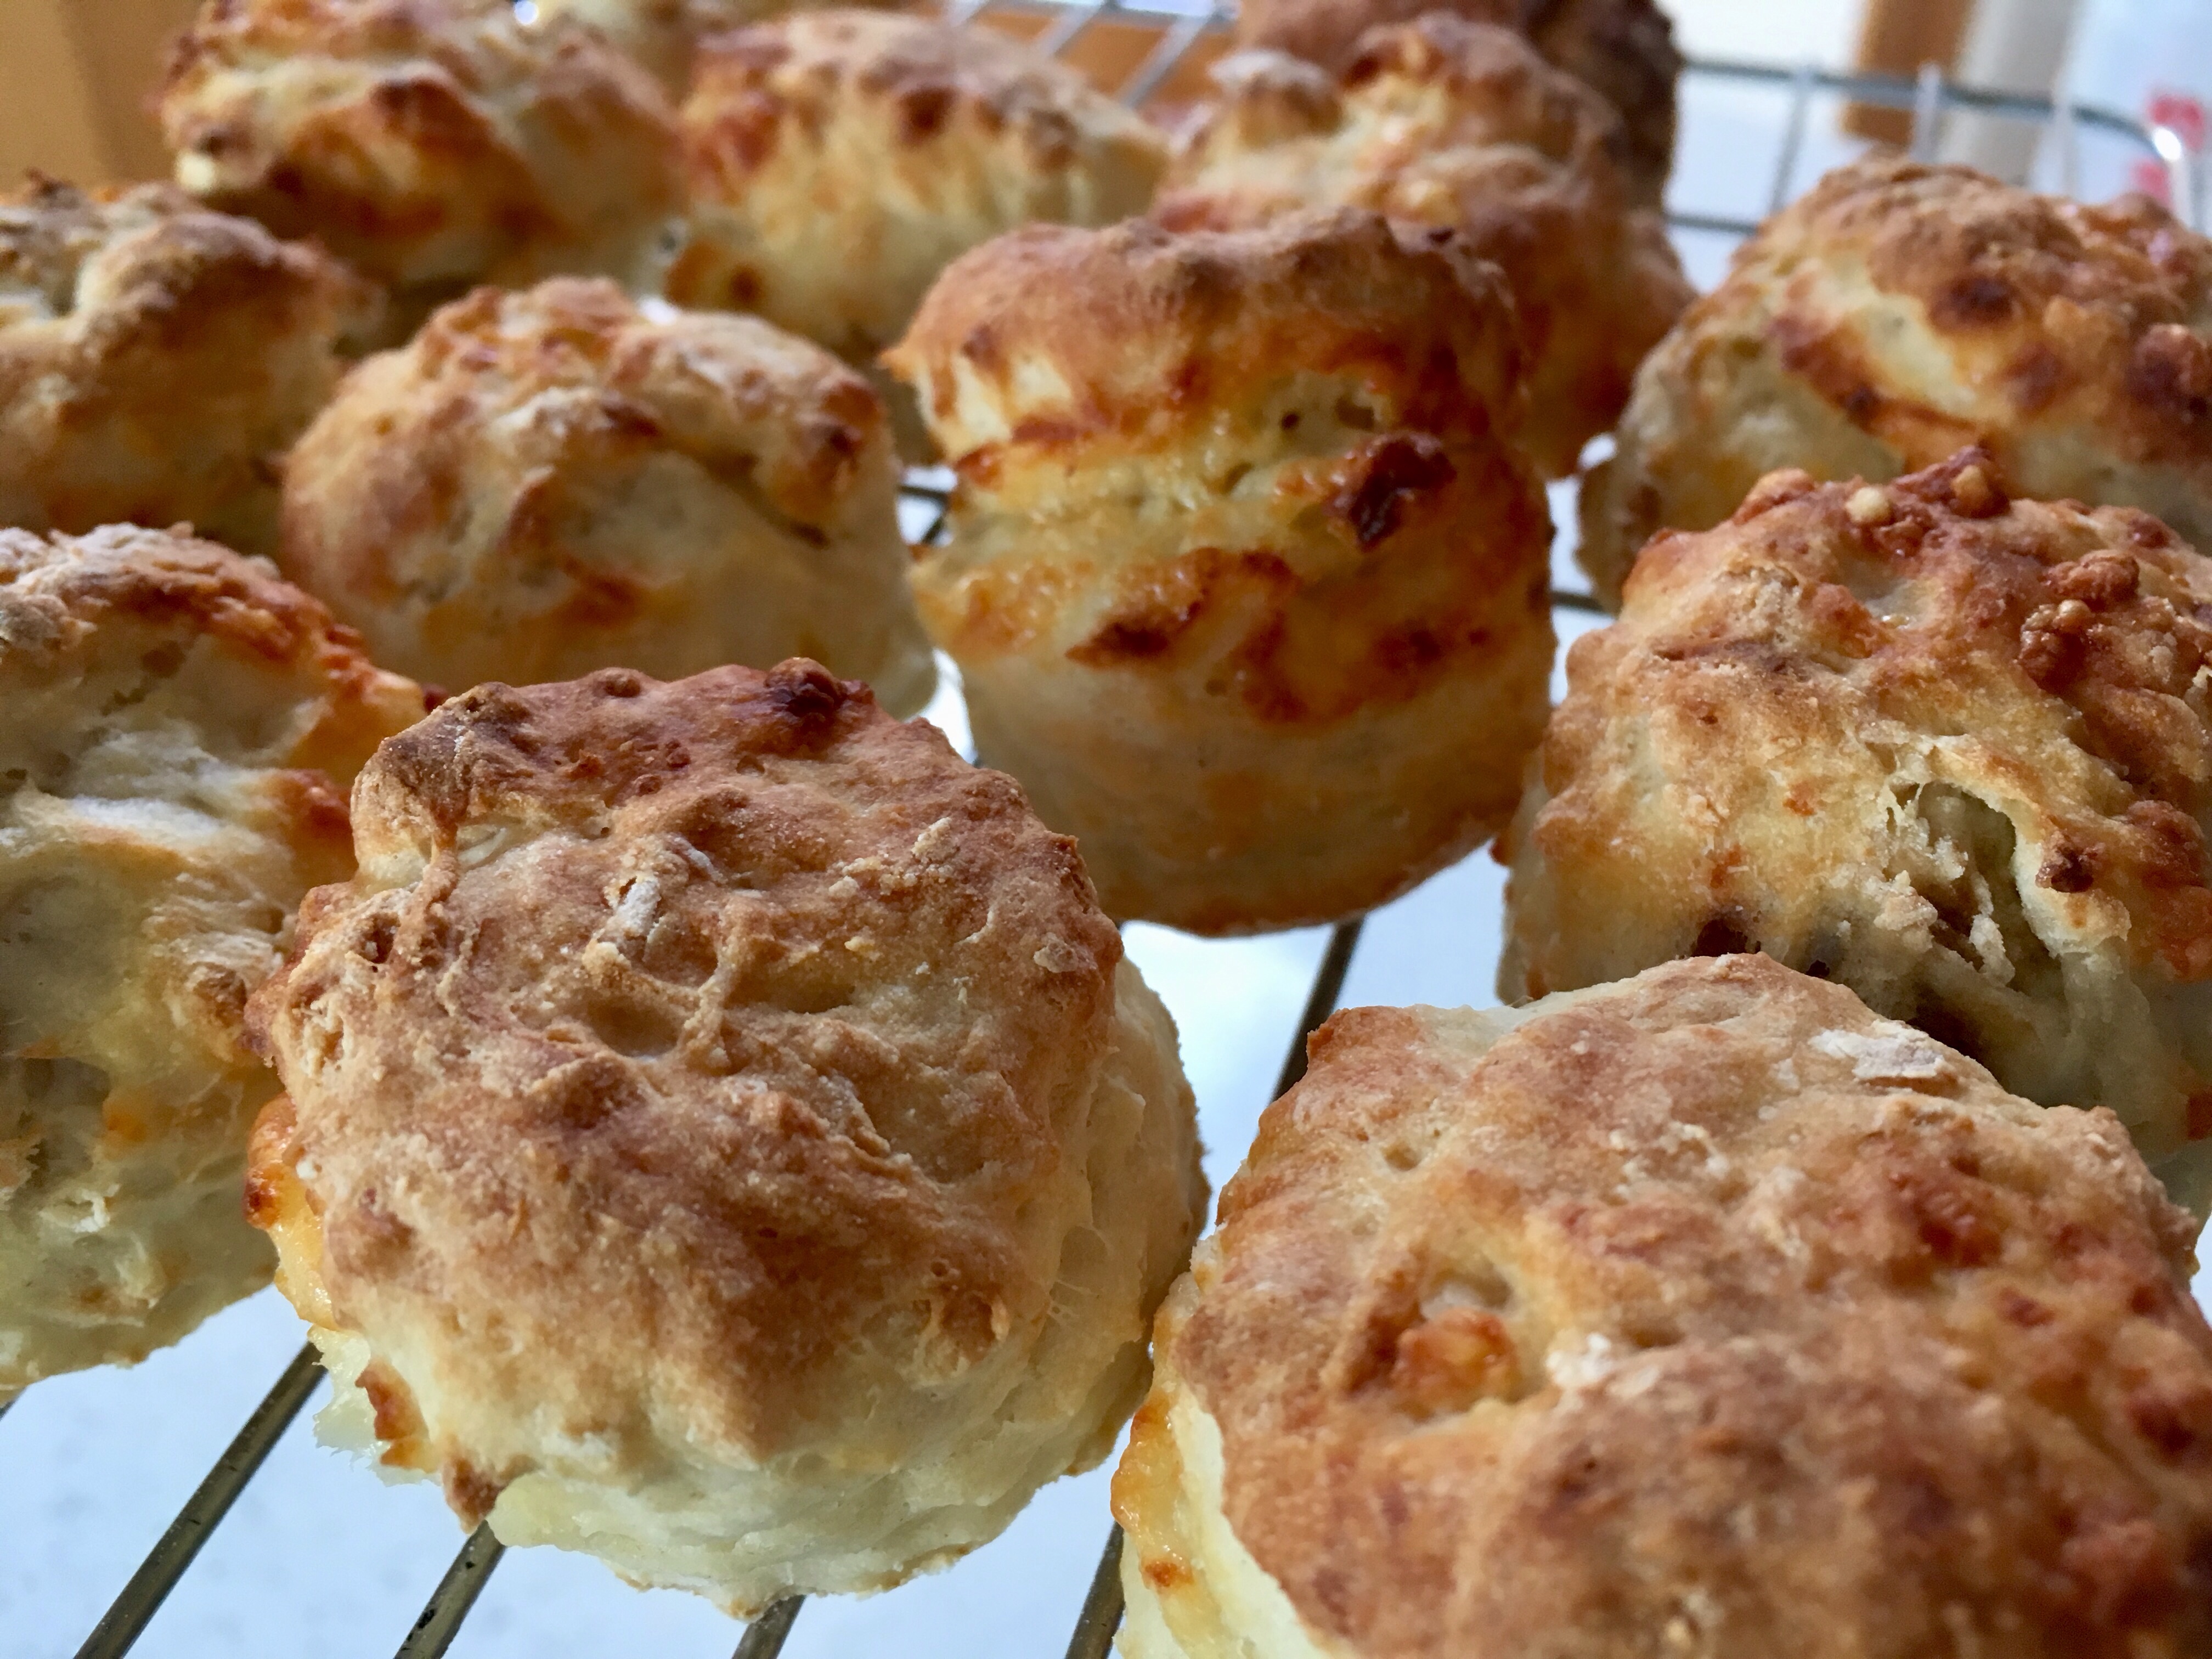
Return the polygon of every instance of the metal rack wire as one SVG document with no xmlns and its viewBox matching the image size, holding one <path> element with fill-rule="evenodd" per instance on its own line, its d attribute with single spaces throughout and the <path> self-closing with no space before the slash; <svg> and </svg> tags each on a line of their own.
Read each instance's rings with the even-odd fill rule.
<svg viewBox="0 0 2212 1659">
<path fill-rule="evenodd" d="M 1777 210 L 1793 195 L 1815 97 L 1826 95 L 1911 113 L 1911 153 L 1932 157 L 1946 116 L 1956 112 L 2011 118 L 2044 126 L 2056 143 L 2060 188 L 2074 188 L 2081 134 L 2098 131 L 2137 148 L 2163 165 L 2176 213 L 2195 224 L 2191 154 L 2179 132 L 2104 109 L 1953 85 L 1930 65 L 1913 79 L 1706 58 L 1686 65 L 1685 83 L 1773 89 L 1786 94 L 1763 211 Z M 293 1358 L 79 1649 L 78 1659 L 117 1659 L 127 1653 L 322 1380 L 319 1362 L 311 1345 Z M 1152 101 L 1204 40 L 1230 29 L 1233 11 L 1212 0 L 948 0 L 946 18 L 963 24 L 990 12 L 1039 21 L 1033 43 L 1052 55 L 1066 55 L 1102 20 L 1145 29 L 1151 43 L 1116 94 L 1132 106 Z M 504 1548 L 483 1525 L 468 1536 L 397 1650 L 398 1659 L 439 1659 L 447 1650 L 500 1560 Z M 1305 1071 L 1305 1040 L 1334 1010 L 1362 931 L 1358 920 L 1334 928 L 1274 1089 L 1279 1096 Z M 1121 1615 L 1120 1528 L 1111 1528 L 1066 1650 L 1068 1659 L 1105 1659 Z M 803 1597 L 780 1601 L 744 1630 L 733 1659 L 775 1659 L 800 1613 Z M 1757 228 L 1751 217 L 1669 208 L 1670 228 L 1740 239 Z M 927 515 L 928 540 L 943 526 L 947 490 L 940 482 L 921 473 L 908 477 L 905 495 Z M 1588 593 L 1560 589 L 1553 595 L 1558 609 L 1597 611 Z"/>
</svg>

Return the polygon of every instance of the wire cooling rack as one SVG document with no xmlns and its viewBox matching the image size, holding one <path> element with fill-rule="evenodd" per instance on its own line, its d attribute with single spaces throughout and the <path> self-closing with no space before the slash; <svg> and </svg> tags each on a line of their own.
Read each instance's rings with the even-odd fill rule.
<svg viewBox="0 0 2212 1659">
<path fill-rule="evenodd" d="M 1770 97 L 1772 149 L 1765 185 L 1752 212 L 1669 204 L 1668 224 L 1675 232 L 1738 241 L 1796 193 L 1815 102 L 1824 98 L 1909 112 L 1914 155 L 1935 157 L 1948 117 L 1957 114 L 2011 119 L 2039 130 L 2041 157 L 2062 191 L 2076 188 L 2087 135 L 2095 135 L 2162 168 L 2170 203 L 2192 226 L 2197 219 L 2194 157 L 2179 132 L 2107 110 L 1951 84 L 1930 64 L 1911 79 L 1707 58 L 1690 61 L 1685 70 L 1685 102 L 1702 87 Z M 951 0 L 945 15 L 956 23 L 982 22 L 1029 36 L 1042 51 L 1081 63 L 1132 106 L 1168 101 L 1196 88 L 1203 64 L 1223 50 L 1234 13 L 1206 0 Z M 128 1652 L 316 1389 L 323 1375 L 313 1348 L 304 1346 L 288 1365 L 77 1650 L 79 1659 L 116 1659 Z M 414 1623 L 398 1639 L 398 1659 L 440 1659 L 455 1638 L 504 1552 L 485 1526 L 465 1540 Z M 1332 930 L 1275 1087 L 1278 1095 L 1304 1074 L 1305 1039 L 1335 1008 L 1362 932 L 1356 919 Z M 1119 1528 L 1110 1528 L 1066 1650 L 1069 1659 L 1105 1659 L 1121 1614 Z M 733 1659 L 774 1659 L 801 1613 L 803 1597 L 779 1601 L 743 1631 Z M 919 471 L 906 480 L 904 514 L 927 541 L 942 529 L 948 490 L 945 473 Z M 1553 593 L 1556 608 L 1587 612 L 1598 609 L 1587 592 L 1560 586 Z"/>
</svg>

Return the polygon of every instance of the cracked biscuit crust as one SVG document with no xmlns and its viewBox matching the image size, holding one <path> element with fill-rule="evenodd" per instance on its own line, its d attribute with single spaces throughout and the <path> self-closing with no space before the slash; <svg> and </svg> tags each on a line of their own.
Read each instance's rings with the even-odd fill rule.
<svg viewBox="0 0 2212 1659">
<path fill-rule="evenodd" d="M 1504 855 L 1514 861 L 1501 994 L 1510 999 L 1609 981 L 1674 956 L 1753 948 L 1849 985 L 1883 1013 L 1915 1021 L 1988 1065 L 2007 1086 L 2041 1103 L 2110 1105 L 2156 1158 L 2212 1127 L 2212 877 L 2203 838 L 2212 807 L 2212 565 L 2143 513 L 2007 499 L 1986 454 L 1972 452 L 1891 484 L 1816 484 L 1802 472 L 1771 475 L 1723 526 L 1658 538 L 1636 568 L 1620 622 L 1577 642 L 1535 778 Z"/>
<path fill-rule="evenodd" d="M 132 522 L 162 528 L 182 522 L 250 554 L 274 551 L 278 461 L 338 381 L 340 339 L 374 314 L 374 293 L 314 246 L 280 241 L 252 221 L 208 211 L 179 190 L 159 184 L 91 191 L 37 178 L 24 192 L 0 200 L 0 523 L 30 531 L 88 532 L 103 524 Z"/>
<path fill-rule="evenodd" d="M 1542 718 L 1552 639 L 1547 597 L 1547 516 L 1534 473 L 1511 440 L 1524 407 L 1510 299 L 1458 236 L 1346 209 L 1287 216 L 1246 231 L 1176 234 L 1142 222 L 1097 232 L 1035 227 L 991 242 L 948 270 L 889 362 L 909 383 L 959 477 L 945 544 L 924 550 L 914 578 L 926 625 L 960 664 L 981 754 L 1019 776 L 1045 821 L 1077 836 L 1108 910 L 1203 932 L 1234 932 L 1334 919 L 1378 904 L 1495 832 Z"/>
<path fill-rule="evenodd" d="M 1246 52 L 1224 61 L 1213 73 L 1222 95 L 1182 154 L 1153 216 L 1176 229 L 1243 226 L 1311 205 L 1340 204 L 1461 232 L 1470 252 L 1499 266 L 1512 292 L 1528 361 L 1528 414 L 1520 440 L 1548 477 L 1571 474 L 1587 441 L 1611 427 L 1626 403 L 1638 365 L 1693 297 L 1657 212 L 1632 204 L 1625 189 L 1623 129 L 1602 100 L 1510 32 L 1437 12 L 1402 26 L 1370 30 L 1336 87 L 1312 66 L 1281 52 Z"/>
<path fill-rule="evenodd" d="M 297 959 L 254 1003 L 290 1099 L 264 1115 L 254 1168 L 255 1213 L 278 1235 L 285 1291 L 313 1323 L 343 1384 L 365 1393 L 385 1462 L 435 1474 L 469 1522 L 489 1514 L 503 1538 L 592 1549 L 637 1582 L 680 1584 L 747 1610 L 786 1590 L 880 1588 L 990 1537 L 1042 1481 L 1100 1456 L 1143 1383 L 1146 1322 L 1186 1253 L 1204 1201 L 1189 1106 L 1166 1018 L 1129 969 L 1068 842 L 1038 823 L 1008 778 L 963 763 L 933 727 L 890 720 L 861 686 L 798 661 L 660 684 L 624 670 L 528 690 L 478 687 L 381 750 L 358 789 L 359 877 L 310 899 Z"/>
<path fill-rule="evenodd" d="M 613 665 L 672 678 L 733 661 L 763 668 L 801 654 L 870 683 L 893 712 L 908 714 L 927 700 L 935 672 L 907 586 L 908 553 L 896 523 L 897 465 L 880 401 L 861 377 L 819 348 L 749 317 L 641 309 L 605 279 L 556 278 L 522 293 L 486 289 L 440 310 L 406 347 L 363 362 L 295 447 L 285 470 L 283 556 L 287 568 L 366 635 L 379 659 L 446 688 L 556 681 Z"/>
<path fill-rule="evenodd" d="M 2193 1225 L 2162 1194 L 2109 1113 L 2033 1108 L 1965 1058 L 1765 957 L 1679 963 L 1516 1012 L 1364 1008 L 1338 1014 L 1314 1037 L 1305 1079 L 1274 1105 L 1157 1333 L 1157 1380 L 1116 1479 L 1132 1659 L 1629 1659 L 1677 1651 L 1718 1659 L 1905 1659 L 1975 1652 L 2023 1659 L 2180 1659 L 2212 1642 L 2212 1334 L 2188 1291 Z"/>
<path fill-rule="evenodd" d="M 2007 186 L 1969 169 L 1881 157 L 1837 169 L 1738 250 L 1724 283 L 1694 305 L 1644 363 L 1618 434 L 1618 453 L 1585 482 L 1579 556 L 1609 605 L 1646 539 L 1665 528 L 1705 530 L 1726 518 L 1764 472 L 1796 466 L 1827 479 L 1887 477 L 1938 463 L 1968 443 L 1989 448 L 2010 488 L 2025 495 L 2144 508 L 2197 546 L 2212 545 L 2212 245 L 2142 197 L 2091 206 Z"/>
<path fill-rule="evenodd" d="M 264 563 L 179 533 L 112 526 L 77 538 L 0 529 L 0 1400 L 40 1378 L 96 1364 L 136 1361 L 268 1281 L 271 1256 L 240 1214 L 247 1127 L 277 1085 L 246 1045 L 246 995 L 280 963 L 302 894 L 351 870 L 345 791 L 376 744 L 422 714 L 419 689 L 372 665 L 353 635 Z"/>
<path fill-rule="evenodd" d="M 175 42 L 159 104 L 178 183 L 212 205 L 258 218 L 282 235 L 312 235 L 356 269 L 398 288 L 453 290 L 482 280 L 516 284 L 558 271 L 592 271 L 641 281 L 679 197 L 671 110 L 651 76 L 587 27 L 562 21 L 524 27 L 507 0 L 204 0 L 196 21 Z"/>
</svg>

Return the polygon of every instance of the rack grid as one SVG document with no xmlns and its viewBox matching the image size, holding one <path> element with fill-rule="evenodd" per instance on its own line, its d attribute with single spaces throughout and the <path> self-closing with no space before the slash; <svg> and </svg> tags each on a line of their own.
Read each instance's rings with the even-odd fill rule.
<svg viewBox="0 0 2212 1659">
<path fill-rule="evenodd" d="M 2052 140 L 2060 190 L 2076 187 L 2082 134 L 2098 132 L 2154 159 L 2162 169 L 2177 216 L 2198 228 L 2193 153 L 2177 131 L 2100 107 L 1954 84 L 1931 64 L 1910 78 L 1702 57 L 1685 64 L 1685 91 L 1702 86 L 1759 88 L 1785 93 L 1763 211 L 1777 211 L 1792 197 L 1815 97 L 1827 96 L 1911 113 L 1911 154 L 1932 160 L 1947 117 L 1958 112 L 2033 124 Z M 319 1384 L 323 1371 L 312 1344 L 295 1356 L 82 1644 L 76 1659 L 122 1659 Z M 1137 31 L 1141 55 L 1113 92 L 1132 107 L 1154 102 L 1209 41 L 1217 52 L 1235 21 L 1231 5 L 1204 0 L 947 0 L 943 15 L 954 24 L 1010 21 L 1048 54 L 1072 58 L 1097 24 Z M 397 1650 L 398 1659 L 441 1659 L 504 1553 L 486 1525 L 469 1534 Z M 1333 928 L 1275 1086 L 1278 1096 L 1304 1075 L 1306 1039 L 1336 1008 L 1363 927 L 1356 919 Z M 1067 1659 L 1106 1659 L 1122 1612 L 1120 1528 L 1111 1526 L 1066 1650 Z M 803 1608 L 802 1596 L 778 1601 L 744 1629 L 732 1659 L 775 1659 Z M 902 493 L 933 540 L 943 529 L 950 488 L 941 469 L 911 471 Z M 1668 228 L 1740 240 L 1758 228 L 1754 217 L 1668 206 Z M 1560 586 L 1552 594 L 1555 609 L 1594 613 L 1600 609 L 1588 592 Z"/>
</svg>

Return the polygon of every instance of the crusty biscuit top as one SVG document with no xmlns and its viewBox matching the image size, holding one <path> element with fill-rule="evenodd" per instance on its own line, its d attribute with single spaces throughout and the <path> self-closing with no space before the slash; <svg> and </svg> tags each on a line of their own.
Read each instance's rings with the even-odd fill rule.
<svg viewBox="0 0 2212 1659">
<path fill-rule="evenodd" d="M 1494 268 L 1474 258 L 1455 232 L 1393 224 L 1375 213 L 1347 209 L 1292 215 L 1248 231 L 1176 234 L 1139 221 L 1097 232 L 1036 225 L 1005 235 L 963 256 L 939 279 L 908 335 L 884 359 L 918 393 L 942 451 L 979 481 L 1005 460 L 1099 446 L 1138 450 L 1188 441 L 1295 373 L 1356 384 L 1366 402 L 1360 420 L 1379 428 L 1406 427 L 1449 440 L 1510 432 L 1522 418 L 1521 360 L 1508 295 Z"/>
<path fill-rule="evenodd" d="M 1676 124 L 1676 83 L 1682 64 L 1667 14 L 1650 0 L 1245 0 L 1238 6 L 1237 40 L 1241 46 L 1283 51 L 1335 73 L 1348 70 L 1362 55 L 1371 29 L 1445 14 L 1523 34 L 1547 60 L 1589 85 L 1620 114 L 1624 128 L 1623 166 L 1638 201 L 1656 206 L 1672 163 Z"/>
<path fill-rule="evenodd" d="M 1509 145 L 1586 173 L 1596 172 L 1619 194 L 1616 176 L 1626 163 L 1626 131 L 1608 106 L 1577 79 L 1553 70 L 1516 33 L 1443 12 L 1431 12 L 1406 24 L 1370 30 L 1337 83 L 1295 56 L 1258 51 L 1238 53 L 1217 64 L 1212 76 L 1225 94 L 1179 155 L 1174 181 L 1214 172 L 1224 162 L 1295 137 L 1336 132 L 1349 118 L 1362 142 L 1341 161 L 1370 173 L 1401 168 L 1454 145 Z"/>
<path fill-rule="evenodd" d="M 957 255 L 1022 222 L 1109 223 L 1144 210 L 1168 161 L 1166 136 L 1068 67 L 990 27 L 962 27 L 911 15 L 838 9 L 790 14 L 704 41 L 680 123 L 694 234 L 671 264 L 665 291 L 681 303 L 755 310 L 864 364 L 900 336 L 933 278 Z"/>
<path fill-rule="evenodd" d="M 0 524 L 76 532 L 124 521 L 158 526 L 188 520 L 224 543 L 258 553 L 273 546 L 277 487 L 275 464 L 339 379 L 341 337 L 371 323 L 380 309 L 376 292 L 313 245 L 280 240 L 255 222 L 208 210 L 179 189 L 155 183 L 88 192 L 34 174 L 24 191 L 0 198 Z"/>
<path fill-rule="evenodd" d="M 1079 70 L 991 27 L 961 28 L 908 13 L 838 7 L 801 10 L 702 40 L 684 114 L 695 155 L 695 185 L 712 194 L 722 184 L 741 202 L 744 178 L 774 163 L 780 132 L 810 136 L 859 109 L 875 112 L 890 142 L 902 149 L 934 144 L 964 131 L 994 139 L 1010 135 L 1023 145 L 1030 167 L 1043 172 L 1077 165 L 1083 127 L 1105 122 L 1117 131 L 1149 132 L 1142 120 L 1102 94 Z"/>
<path fill-rule="evenodd" d="M 345 837 L 347 808 L 329 779 L 349 780 L 379 739 L 422 712 L 420 688 L 368 661 L 354 631 L 338 625 L 317 600 L 279 578 L 270 563 L 179 532 L 111 525 L 84 535 L 46 537 L 0 528 L 0 781 L 51 793 L 100 793 L 100 781 L 76 775 L 76 744 L 135 703 L 173 701 L 168 717 L 188 725 L 206 755 L 227 766 L 291 769 L 300 817 L 319 836 Z M 164 776 L 132 779 L 145 796 L 189 803 L 209 781 L 183 772 Z M 192 655 L 204 641 L 266 677 L 257 686 Z M 270 702 L 271 680 L 290 683 L 295 700 L 276 713 Z"/>
<path fill-rule="evenodd" d="M 469 92 L 484 92 L 520 78 L 528 71 L 529 54 L 515 48 L 531 38 L 499 0 L 204 0 L 191 26 L 173 42 L 170 80 L 184 79 L 209 60 L 227 64 L 268 65 L 302 55 L 345 60 L 420 59 L 437 64 Z"/>
<path fill-rule="evenodd" d="M 257 998 L 254 1012 L 297 1109 L 290 1161 L 321 1221 L 322 1278 L 338 1322 L 402 1359 L 412 1387 L 484 1415 L 503 1399 L 534 1401 L 539 1431 L 679 1437 L 721 1457 L 758 1458 L 965 1368 L 1009 1332 L 1046 1317 L 1060 1240 L 1041 1240 L 1029 1200 L 1066 1183 L 1060 1139 L 1079 1123 L 1112 1036 L 1118 934 L 1098 910 L 1071 842 L 1042 829 L 1009 778 L 964 764 L 932 726 L 890 720 L 864 687 L 799 659 L 764 673 L 735 666 L 664 684 L 621 669 L 529 689 L 478 686 L 380 750 L 356 789 L 357 879 L 309 896 L 298 961 Z M 520 1467 L 447 1473 L 449 1490 L 496 1492 Z"/>
<path fill-rule="evenodd" d="M 2140 195 L 2096 206 L 2012 187 L 1960 166 L 1933 167 L 1885 155 L 1835 170 L 1737 252 L 1729 279 L 1684 319 L 1692 331 L 1750 305 L 1769 313 L 1765 327 L 1786 368 L 1809 381 L 1856 423 L 1908 457 L 1937 457 L 1983 435 L 1977 414 L 1957 415 L 1939 393 L 1915 398 L 1916 366 L 1881 362 L 1881 307 L 1901 298 L 1957 359 L 1956 370 L 1937 370 L 1936 387 L 1954 381 L 2009 406 L 2014 424 L 2069 429 L 2130 465 L 2177 467 L 2192 475 L 2199 496 L 2212 493 L 2212 241 L 2189 231 L 2163 209 Z"/>
<path fill-rule="evenodd" d="M 1470 252 L 1499 267 L 1514 295 L 1528 370 L 1528 414 L 1519 441 L 1547 475 L 1570 474 L 1588 440 L 1611 427 L 1628 398 L 1638 363 L 1694 297 L 1656 213 L 1632 205 L 1625 175 L 1624 129 L 1605 102 L 1510 31 L 1437 11 L 1408 23 L 1370 30 L 1338 88 L 1312 65 L 1279 52 L 1242 52 L 1215 68 L 1224 97 L 1192 133 L 1153 217 L 1171 229 L 1228 228 L 1318 204 L 1355 205 L 1413 223 L 1449 226 L 1464 234 Z"/>
<path fill-rule="evenodd" d="M 1882 485 L 1818 484 L 1802 473 L 1771 474 L 1725 526 L 1656 539 L 1631 576 L 1628 619 L 1576 645 L 1575 683 L 1625 688 L 1639 707 L 1693 708 L 1706 697 L 1765 706 L 1777 720 L 1801 728 L 1808 757 L 1832 749 L 1839 732 L 1879 753 L 1918 732 L 1950 733 L 1961 763 L 2047 823 L 2051 851 L 2034 876 L 2037 902 L 2062 909 L 2069 934 L 2121 941 L 2133 965 L 2171 983 L 2212 979 L 2212 872 L 2203 826 L 2212 820 L 2212 564 L 2140 511 L 2007 499 L 1985 455 L 1967 450 L 1943 465 Z M 1564 791 L 1603 735 L 1609 698 L 1571 698 L 1556 716 L 1545 755 L 1549 786 Z M 1814 764 L 1782 803 L 1815 835 L 1826 775 Z"/>
<path fill-rule="evenodd" d="M 373 302 L 368 288 L 313 246 L 280 241 L 252 221 L 209 211 L 183 191 L 161 182 L 91 191 L 34 174 L 25 191 L 0 200 L 0 330 L 83 315 L 100 334 L 112 337 L 126 329 L 118 313 L 141 326 L 188 300 L 244 303 L 257 297 L 280 307 L 299 309 L 301 295 L 313 295 L 329 315 L 326 328 Z M 270 323 L 285 326 L 281 308 Z"/>
<path fill-rule="evenodd" d="M 161 95 L 178 100 L 170 138 L 176 149 L 204 149 L 225 172 L 242 165 L 240 149 L 267 142 L 270 134 L 233 125 L 204 127 L 191 100 L 216 74 L 276 70 L 295 63 L 321 65 L 320 88 L 311 80 L 284 86 L 292 95 L 350 94 L 359 73 L 380 71 L 393 77 L 380 97 L 399 112 L 412 100 L 423 128 L 415 135 L 434 152 L 441 144 L 441 99 L 423 88 L 435 85 L 467 99 L 503 100 L 518 96 L 550 104 L 626 95 L 653 112 L 665 107 L 647 78 L 591 30 L 558 24 L 537 31 L 520 25 L 507 0 L 204 0 L 191 26 L 173 41 Z M 436 77 L 410 82 L 409 75 Z"/>
<path fill-rule="evenodd" d="M 1340 1012 L 1314 1037 L 1306 1079 L 1270 1109 L 1195 1270 L 1201 1293 L 1171 1352 L 1222 1436 L 1226 1518 L 1326 1649 L 1376 1658 L 1801 1655 L 1805 1659 L 1915 1659 L 1978 1653 L 2018 1659 L 2173 1659 L 2212 1650 L 2212 1340 L 2188 1289 L 2191 1224 L 2166 1200 L 2110 1113 L 2037 1109 L 1916 1030 L 1873 1016 L 1849 992 L 1753 956 L 1682 962 L 1516 1015 L 1390 1008 Z"/>
<path fill-rule="evenodd" d="M 527 277 L 554 269 L 611 269 L 627 275 L 678 196 L 672 111 L 653 78 L 591 28 L 558 19 L 526 27 L 507 0 L 204 0 L 193 24 L 174 41 L 159 101 L 179 183 L 216 204 L 253 214 L 284 234 L 313 234 L 359 268 L 395 284 L 473 280 L 492 270 Z"/>
</svg>

